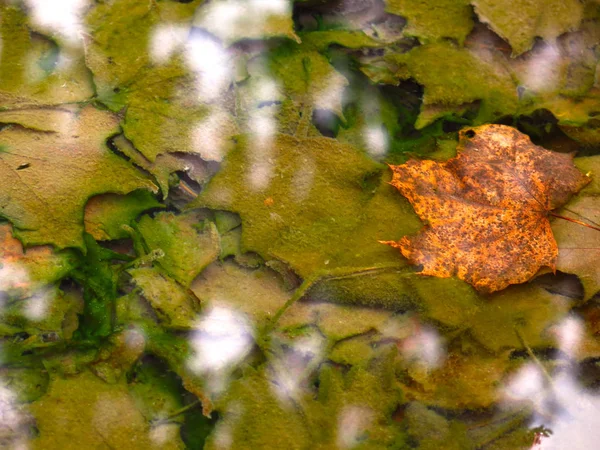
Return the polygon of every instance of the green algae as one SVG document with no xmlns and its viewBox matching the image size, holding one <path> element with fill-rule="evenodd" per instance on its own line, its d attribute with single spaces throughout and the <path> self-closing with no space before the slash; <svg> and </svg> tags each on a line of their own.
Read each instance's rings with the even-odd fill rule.
<svg viewBox="0 0 600 450">
<path fill-rule="evenodd" d="M 351 445 L 359 444 L 364 448 L 404 448 L 404 432 L 392 421 L 392 414 L 404 400 L 403 393 L 394 381 L 388 363 L 383 359 L 366 368 L 353 366 L 347 373 L 329 364 L 323 365 L 319 374 L 319 391 L 315 402 L 307 408 L 307 416 L 312 426 L 315 441 L 326 447 L 347 441 Z M 346 419 L 353 414 L 363 418 L 359 423 L 356 432 L 348 436 L 337 434 L 337 421 Z"/>
<path fill-rule="evenodd" d="M 92 31 L 92 39 L 86 53 L 86 63 L 94 75 L 94 82 L 99 99 L 109 99 L 119 93 L 122 88 L 133 83 L 143 68 L 150 63 L 147 50 L 149 46 L 151 29 L 159 22 L 157 7 L 155 2 L 138 2 L 134 0 L 122 0 L 120 1 L 96 4 L 86 17 L 86 21 Z M 122 43 L 127 41 L 130 45 L 126 51 L 123 47 Z"/>
<path fill-rule="evenodd" d="M 326 30 L 301 33 L 299 35 L 302 40 L 302 47 L 314 47 L 317 51 L 322 52 L 326 51 L 332 46 L 340 46 L 349 49 L 378 48 L 384 46 L 384 42 L 374 38 L 360 30 L 349 30 L 337 29 L 335 30 Z"/>
<path fill-rule="evenodd" d="M 458 422 L 450 422 L 442 416 L 434 411 L 417 402 L 411 402 L 406 406 L 405 413 L 409 436 L 418 442 L 418 448 L 425 450 L 434 450 L 442 447 L 451 450 L 472 449 L 476 447 L 468 440 L 466 427 Z"/>
<path fill-rule="evenodd" d="M 332 67 L 328 59 L 317 51 L 308 51 L 296 44 L 278 47 L 269 57 L 268 66 L 272 74 L 283 86 L 287 95 L 299 103 L 305 103 L 313 109 L 330 110 L 341 118 L 343 117 L 341 99 L 348 82 L 346 78 Z"/>
<path fill-rule="evenodd" d="M 193 204 L 235 212 L 242 218 L 242 246 L 244 251 L 255 251 L 266 259 L 276 258 L 284 261 L 303 278 L 313 273 L 341 267 L 358 269 L 377 264 L 398 263 L 397 253 L 378 243 L 377 239 L 394 239 L 418 228 L 418 222 L 407 204 L 387 184 L 375 182 L 375 187 L 364 184 L 381 171 L 381 167 L 354 148 L 326 138 L 302 139 L 279 135 L 273 143 L 269 155 L 273 163 L 269 163 L 267 176 L 264 182 L 266 186 L 244 187 L 249 181 L 252 186 L 253 164 L 252 141 L 247 138 L 229 154 L 221 171 L 212 179 L 207 188 Z M 399 221 L 397 217 L 404 217 L 406 222 Z M 348 246 L 354 250 L 347 253 Z"/>
<path fill-rule="evenodd" d="M 0 40 L 11 45 L 2 45 L 0 57 L 2 64 L 0 68 L 0 98 L 2 102 L 1 108 L 35 106 L 82 102 L 91 98 L 94 93 L 91 77 L 80 52 L 60 48 L 51 40 L 41 35 L 32 33 L 29 27 L 27 15 L 18 7 L 4 4 L 0 8 Z M 50 53 L 59 53 L 50 56 L 53 60 L 68 59 L 71 64 L 60 64 L 44 65 Z M 33 59 L 38 64 L 30 64 Z"/>
<path fill-rule="evenodd" d="M 67 254 L 34 247 L 16 258 L 30 273 L 34 284 L 8 292 L 14 303 L 3 309 L 1 332 L 16 342 L 2 347 L 42 354 L 52 379 L 48 393 L 45 373 L 17 369 L 11 377 L 39 387 L 23 390 L 20 398 L 33 403 L 40 433 L 30 447 L 106 446 L 150 447 L 150 438 L 163 436 L 173 448 L 183 448 L 178 426 L 184 421 L 188 429 L 197 423 L 187 414 L 169 416 L 199 399 L 204 413 L 218 411 L 188 447 L 201 446 L 212 429 L 207 448 L 218 448 L 229 434 L 232 447 L 307 448 L 518 448 L 533 441 L 523 416 L 489 425 L 488 415 L 497 402 L 499 384 L 523 363 L 511 353 L 556 347 L 551 328 L 567 315 L 573 303 L 532 283 L 484 297 L 459 280 L 422 277 L 395 250 L 376 242 L 415 233 L 422 226 L 407 203 L 389 184 L 389 171 L 375 161 L 402 162 L 410 156 L 447 159 L 456 148 L 452 131 L 465 124 L 514 119 L 543 108 L 552 112 L 564 132 L 593 150 L 597 143 L 596 22 L 588 19 L 577 30 L 558 37 L 577 17 L 550 17 L 543 7 L 536 23 L 518 30 L 504 18 L 532 18 L 517 2 L 502 15 L 490 13 L 487 23 L 517 49 L 539 35 L 546 40 L 513 60 L 499 48 L 493 55 L 480 25 L 470 34 L 473 10 L 464 2 L 452 2 L 441 15 L 431 1 L 388 0 L 387 11 L 407 18 L 407 26 L 401 31 L 401 19 L 383 15 L 355 30 L 327 30 L 327 22 L 341 10 L 319 3 L 318 31 L 293 31 L 291 11 L 266 21 L 266 29 L 247 27 L 255 18 L 245 16 L 232 35 L 208 20 L 221 3 L 113 0 L 93 4 L 88 12 L 85 59 L 94 76 L 98 104 L 120 113 L 93 146 L 97 151 L 111 134 L 124 132 L 111 140 L 112 163 L 84 182 L 98 162 L 86 153 L 90 165 L 79 164 L 79 148 L 51 165 L 68 171 L 56 201 L 77 204 L 69 214 L 78 228 L 64 227 L 52 210 L 38 222 L 18 222 L 18 214 L 8 215 L 22 238 L 33 226 L 56 228 L 52 239 L 24 241 L 59 243 L 58 228 L 72 237 L 57 246 L 71 246 L 83 231 L 83 208 L 110 197 L 108 211 L 95 205 L 98 229 L 87 219 L 87 254 L 79 255 L 79 269 Z M 61 136 L 63 119 L 75 114 L 69 105 L 36 114 L 18 64 L 31 46 L 42 102 L 80 101 L 91 96 L 88 69 L 75 75 L 78 84 L 71 97 L 56 87 L 56 64 L 66 45 L 28 31 L 27 26 L 43 34 L 50 32 L 28 23 L 18 8 L 4 7 L 0 98 L 24 109 L 5 111 L 0 122 L 41 140 Z M 216 396 L 203 376 L 190 370 L 190 340 L 200 304 L 227 307 L 243 314 L 258 331 L 255 352 L 233 373 L 232 388 Z M 162 28 L 198 39 L 193 23 L 224 39 L 228 48 L 206 38 L 230 56 L 235 69 L 216 100 L 196 91 L 201 74 L 190 69 L 183 42 L 165 59 L 146 51 Z M 436 333 L 450 357 L 431 368 L 409 354 L 412 337 L 424 330 Z M 559 269 L 580 276 L 588 299 L 597 289 L 593 260 L 580 258 L 586 268 L 559 261 Z M 23 316 L 24 310 L 41 288 L 55 300 L 45 323 Z M 556 46 L 559 58 L 544 79 L 552 82 L 552 90 L 535 85 L 536 64 L 550 46 Z M 137 260 L 103 249 L 94 240 L 132 238 Z M 596 178 L 568 208 L 589 217 L 598 188 Z M 180 213 L 177 184 L 202 194 L 192 205 L 215 209 Z M 12 149 L 3 144 L 0 158 L 25 179 L 38 160 L 9 160 Z M 570 230 L 556 229 L 560 247 L 594 247 L 593 235 L 577 241 Z M 97 394 L 103 397 L 128 425 L 116 424 L 104 408 L 91 420 Z M 291 391 L 280 369 L 309 359 Z M 388 152 L 373 152 L 365 131 L 381 130 Z M 425 97 L 418 116 L 420 91 L 411 93 L 399 84 L 410 79 L 422 85 Z M 162 191 L 162 203 L 153 197 L 154 185 L 129 163 L 148 171 Z M 358 67 L 375 82 L 393 85 L 389 90 L 354 79 Z M 334 124 L 316 126 L 315 110 L 335 116 Z M 254 126 L 269 122 L 280 134 L 261 135 Z M 122 175 L 135 173 L 141 184 L 122 187 Z M 170 206 L 169 212 L 135 218 L 158 205 Z M 129 352 L 121 339 L 128 335 L 143 336 L 143 347 L 136 337 Z M 586 335 L 586 355 L 597 356 L 590 331 Z M 596 162 L 581 158 L 576 162 L 584 171 L 595 170 Z M 317 335 L 319 347 L 303 354 L 301 348 Z M 347 436 L 337 432 L 347 420 L 357 432 Z M 343 5 L 346 9 L 371 10 L 371 3 Z M 43 194 L 47 187 L 32 183 L 32 191 Z M 114 181 L 93 191 L 100 178 Z M 475 8 L 483 20 L 484 1 Z M 84 132 L 98 127 L 81 122 Z M 270 80 L 276 89 L 261 89 Z M 588 3 L 586 17 L 595 17 Z M 151 355 L 136 363 L 143 351 Z"/>
<path fill-rule="evenodd" d="M 300 42 L 299 38 L 294 31 L 294 24 L 292 18 L 292 7 L 285 4 L 281 6 L 257 3 L 250 3 L 238 0 L 222 0 L 208 3 L 205 7 L 200 9 L 194 20 L 194 26 L 205 30 L 217 37 L 225 43 L 230 44 L 243 40 L 278 38 L 285 38 Z"/>
<path fill-rule="evenodd" d="M 159 154 L 173 152 L 200 153 L 210 140 L 220 140 L 225 148 L 230 138 L 237 133 L 236 125 L 228 113 L 218 106 L 210 105 L 200 96 L 190 96 L 189 92 L 197 92 L 198 74 L 193 73 L 180 56 L 176 55 L 166 61 L 148 51 L 150 45 L 161 27 L 183 27 L 189 31 L 193 13 L 192 5 L 170 2 L 146 3 L 124 0 L 115 4 L 99 4 L 88 14 L 88 22 L 93 30 L 94 41 L 88 50 L 87 61 L 93 73 L 99 100 L 116 112 L 127 106 L 123 128 L 126 136 L 144 156 L 153 162 Z M 122 44 L 124 40 L 135 43 L 135 47 L 123 48 Z M 194 139 L 195 134 L 208 134 L 203 140 Z M 202 123 L 212 123 L 209 130 L 202 130 Z M 162 130 L 157 136 L 152 130 Z"/>
<path fill-rule="evenodd" d="M 197 319 L 197 316 L 200 305 L 197 299 L 185 290 L 172 279 L 153 268 L 142 268 L 130 269 L 128 272 L 132 277 L 134 284 L 139 287 L 144 298 L 150 303 L 158 318 L 159 323 L 164 327 L 168 329 L 182 329 L 187 330 L 192 329 Z"/>
<path fill-rule="evenodd" d="M 496 120 L 503 116 L 517 113 L 518 98 L 515 84 L 509 71 L 501 66 L 482 60 L 468 50 L 446 42 L 441 42 L 418 47 L 405 54 L 393 54 L 388 56 L 387 60 L 399 66 L 398 75 L 401 79 L 413 78 L 425 87 L 423 105 L 445 105 L 458 107 L 477 101 L 482 102 L 474 123 L 484 123 Z M 415 126 L 421 128 L 429 124 L 419 118 Z M 443 65 L 438 62 L 445 61 Z"/>
<path fill-rule="evenodd" d="M 20 241 L 13 237 L 13 229 L 10 224 L 2 223 L 0 227 L 0 241 L 2 245 L 0 249 L 0 269 L 8 278 L 2 282 L 0 289 L 5 297 L 9 299 L 29 297 L 55 283 L 66 276 L 76 265 L 75 257 L 71 251 L 56 252 L 49 246 L 40 246 L 24 249 Z"/>
<path fill-rule="evenodd" d="M 232 310 L 242 312 L 255 324 L 259 326 L 267 322 L 284 304 L 290 295 L 284 288 L 281 280 L 277 273 L 266 267 L 261 267 L 257 269 L 248 269 L 228 260 L 214 263 L 205 269 L 199 277 L 191 284 L 191 289 L 195 294 L 208 308 L 218 306 L 231 308 Z"/>
<path fill-rule="evenodd" d="M 118 130 L 118 119 L 109 113 L 88 106 L 70 115 L 74 125 L 61 133 L 49 133 L 35 132 L 17 127 L 8 127 L 0 131 L 0 143 L 5 149 L 0 155 L 3 164 L 0 169 L 0 186 L 2 190 L 0 197 L 0 214 L 13 222 L 16 236 L 26 245 L 52 244 L 59 248 L 83 246 L 83 209 L 89 198 L 95 195 L 108 192 L 125 194 L 138 189 L 156 190 L 156 186 L 140 172 L 109 150 L 104 141 Z M 86 130 L 85 135 L 79 136 L 78 127 Z M 24 163 L 26 168 L 23 173 L 18 170 Z M 55 172 L 60 169 L 60 176 Z M 52 148 L 51 154 L 46 153 Z"/>
<path fill-rule="evenodd" d="M 579 1 L 550 0 L 522 1 L 473 0 L 472 3 L 480 20 L 488 25 L 511 45 L 514 56 L 521 54 L 531 48 L 536 37 L 540 37 L 550 42 L 563 33 L 577 28 L 582 18 L 583 6 Z"/>
<path fill-rule="evenodd" d="M 142 190 L 138 190 L 124 196 L 112 194 L 104 194 L 90 199 L 86 205 L 84 222 L 86 231 L 98 241 L 124 239 L 129 238 L 130 234 L 123 226 L 130 226 L 137 217 L 146 210 L 157 208 L 165 208 L 150 192 Z"/>
<path fill-rule="evenodd" d="M 169 65 L 157 68 L 138 78 L 132 86 L 123 91 L 128 106 L 123 125 L 125 135 L 145 157 L 154 162 L 159 154 L 173 152 L 197 153 L 206 156 L 214 154 L 218 160 L 226 153 L 231 144 L 231 138 L 237 134 L 237 126 L 232 117 L 220 106 L 206 104 L 199 98 L 189 97 L 188 92 L 197 90 L 197 82 L 180 63 L 175 62 Z M 157 136 L 150 130 L 162 130 Z"/>
<path fill-rule="evenodd" d="M 117 294 L 118 268 L 112 265 L 112 261 L 116 259 L 128 259 L 102 247 L 88 234 L 84 234 L 85 252 L 80 255 L 80 263 L 77 269 L 71 273 L 71 277 L 83 287 L 84 308 L 81 320 L 81 326 L 78 330 L 78 336 L 82 339 L 95 339 L 109 336 L 114 330 L 114 323 L 113 316 Z"/>
<path fill-rule="evenodd" d="M 204 229 L 200 230 L 198 226 L 202 218 L 193 212 L 177 216 L 171 213 L 159 213 L 153 218 L 147 215 L 143 216 L 136 226 L 149 250 L 160 250 L 164 255 L 157 262 L 164 270 L 185 287 L 189 286 L 192 281 L 200 272 L 220 255 L 219 235 L 213 222 L 207 221 L 204 225 Z"/>
<path fill-rule="evenodd" d="M 163 200 L 167 198 L 170 189 L 176 186 L 179 180 L 176 174 L 178 172 L 187 174 L 192 180 L 202 185 L 206 183 L 214 170 L 210 163 L 204 161 L 195 155 L 191 155 L 179 153 L 167 153 L 159 154 L 153 162 L 148 159 L 132 145 L 132 144 L 124 135 L 120 134 L 112 139 L 112 143 L 118 151 L 127 157 L 132 163 L 151 174 L 154 178 L 162 193 Z"/>
<path fill-rule="evenodd" d="M 152 448 L 149 430 L 149 424 L 137 408 L 124 382 L 108 384 L 88 371 L 73 378 L 64 378 L 56 377 L 52 379 L 48 393 L 42 398 L 30 405 L 30 409 L 35 418 L 40 433 L 38 437 L 30 441 L 31 448 L 48 449 L 73 448 L 106 446 L 117 447 L 124 445 L 132 449 Z M 182 448 L 171 441 L 165 448 Z"/>
<path fill-rule="evenodd" d="M 598 40 L 598 25 L 593 19 L 583 22 L 579 30 L 567 33 L 550 42 L 541 42 L 531 50 L 514 59 L 499 47 L 497 36 L 480 27 L 475 28 L 463 47 L 447 42 L 433 42 L 413 48 L 408 51 L 402 49 L 386 50 L 382 56 L 359 57 L 362 71 L 375 82 L 396 85 L 400 80 L 413 79 L 424 87 L 423 105 L 415 127 L 420 130 L 440 118 L 463 117 L 473 124 L 486 123 L 508 117 L 533 114 L 538 109 L 549 109 L 563 126 L 574 136 L 580 135 L 584 143 L 586 136 L 583 131 L 593 127 L 593 114 L 598 102 L 598 93 L 594 83 L 598 59 L 593 50 Z M 490 51 L 498 46 L 498 51 Z"/>
<path fill-rule="evenodd" d="M 406 36 L 415 37 L 423 44 L 437 41 L 443 39 L 455 39 L 461 46 L 473 27 L 473 15 L 469 0 L 447 0 L 443 1 L 419 0 L 386 0 L 386 12 L 407 18 L 407 24 L 403 31 Z"/>
<path fill-rule="evenodd" d="M 22 349 L 30 348 L 48 347 L 64 341 L 63 323 L 66 316 L 78 306 L 71 298 L 65 295 L 55 285 L 36 290 L 32 295 L 12 302 L 3 308 L 0 314 L 0 335 L 4 337 L 17 336 L 24 333 L 28 336 L 27 340 L 21 344 Z"/>
<path fill-rule="evenodd" d="M 242 378 L 233 382 L 229 387 L 224 399 L 219 402 L 218 407 L 221 416 L 220 425 L 231 430 L 230 438 L 233 447 L 246 446 L 250 448 L 273 448 L 300 449 L 307 448 L 310 444 L 308 430 L 301 414 L 281 403 L 274 392 L 274 385 L 261 372 L 249 369 L 247 374 Z M 205 448 L 210 450 L 220 448 L 217 432 L 213 432 L 207 441 Z"/>
</svg>

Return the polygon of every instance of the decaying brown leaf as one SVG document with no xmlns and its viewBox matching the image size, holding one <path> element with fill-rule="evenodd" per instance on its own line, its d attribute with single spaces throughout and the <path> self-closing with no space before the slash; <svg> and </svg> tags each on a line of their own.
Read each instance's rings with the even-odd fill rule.
<svg viewBox="0 0 600 450">
<path fill-rule="evenodd" d="M 484 293 L 503 289 L 509 285 L 528 281 L 543 265 L 554 269 L 558 251 L 548 218 L 550 211 L 565 204 L 570 196 L 589 182 L 589 178 L 572 165 L 573 155 L 551 152 L 531 143 L 529 137 L 510 127 L 501 125 L 486 125 L 461 131 L 457 157 L 444 162 L 413 160 L 399 166 L 391 166 L 394 173 L 392 184 L 409 200 L 426 226 L 420 234 L 385 243 L 398 248 L 412 263 L 423 267 L 422 274 L 446 277 L 456 275 Z"/>
</svg>

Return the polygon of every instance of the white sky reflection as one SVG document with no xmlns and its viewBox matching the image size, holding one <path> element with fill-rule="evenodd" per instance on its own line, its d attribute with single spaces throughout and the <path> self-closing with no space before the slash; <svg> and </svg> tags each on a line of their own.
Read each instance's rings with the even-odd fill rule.
<svg viewBox="0 0 600 450">
<path fill-rule="evenodd" d="M 535 413 L 530 427 L 543 426 L 552 431 L 548 437 L 542 437 L 541 442 L 532 447 L 537 450 L 585 450 L 595 448 L 600 440 L 600 428 L 597 421 L 600 416 L 600 396 L 583 388 L 577 379 L 576 365 L 569 363 L 575 359 L 584 329 L 582 321 L 575 317 L 567 317 L 552 330 L 557 342 L 558 348 L 567 355 L 568 360 L 561 364 L 559 368 L 549 373 L 551 381 L 535 361 L 528 363 L 519 369 L 508 381 L 503 390 L 504 403 L 509 407 L 515 404 L 530 404 L 534 409 Z"/>
<path fill-rule="evenodd" d="M 302 337 L 290 342 L 286 342 L 287 345 L 285 349 L 278 349 L 278 355 L 271 360 L 270 367 L 275 388 L 275 393 L 280 400 L 285 403 L 290 399 L 295 399 L 309 376 L 318 366 L 322 362 L 326 345 L 325 338 L 319 333 L 315 331 L 306 336 Z"/>
<path fill-rule="evenodd" d="M 560 71 L 557 70 L 561 57 L 559 49 L 555 43 L 544 43 L 541 50 L 534 51 L 528 59 L 526 65 L 526 70 L 524 74 L 522 84 L 527 88 L 533 91 L 540 93 L 548 92 L 554 90 L 557 86 L 561 79 Z"/>
<path fill-rule="evenodd" d="M 205 34 L 195 33 L 190 38 L 186 44 L 185 51 L 185 58 L 189 68 L 198 75 L 198 97 L 204 101 L 209 101 L 217 99 L 224 91 L 228 86 L 231 80 L 231 74 L 232 70 L 230 62 L 230 56 L 226 50 L 213 38 Z"/>
<path fill-rule="evenodd" d="M 161 24 L 156 26 L 152 34 L 150 42 L 150 55 L 153 61 L 160 64 L 164 64 L 176 53 L 184 48 L 187 42 L 190 28 L 187 26 L 168 24 Z"/>
<path fill-rule="evenodd" d="M 363 438 L 373 419 L 373 414 L 371 410 L 358 406 L 351 405 L 345 407 L 340 414 L 338 422 L 337 437 L 337 446 L 341 449 L 350 449 L 358 445 Z"/>
<path fill-rule="evenodd" d="M 43 28 L 56 33 L 72 44 L 80 41 L 80 33 L 85 29 L 81 18 L 88 6 L 90 0 L 25 0 L 26 5 L 31 8 L 31 15 L 33 22 Z"/>
<path fill-rule="evenodd" d="M 235 39 L 240 29 L 253 30 L 260 30 L 265 28 L 265 23 L 273 16 L 284 16 L 289 14 L 291 6 L 288 0 L 214 0 L 205 5 L 201 10 L 202 14 L 195 22 L 196 26 L 207 29 L 216 34 L 224 41 L 229 41 Z"/>
<path fill-rule="evenodd" d="M 364 133 L 367 150 L 372 157 L 376 159 L 380 159 L 386 155 L 388 147 L 388 139 L 387 134 L 383 127 L 379 124 L 376 124 L 365 127 Z"/>
<path fill-rule="evenodd" d="M 48 289 L 43 289 L 36 292 L 29 298 L 22 301 L 23 314 L 28 319 L 35 322 L 43 320 L 46 316 L 54 299 L 55 291 Z"/>
<path fill-rule="evenodd" d="M 0 292 L 5 292 L 16 289 L 25 287 L 31 282 L 27 271 L 19 264 L 13 264 L 7 261 L 0 261 Z"/>
<path fill-rule="evenodd" d="M 270 108 L 262 108 L 254 111 L 248 122 L 248 126 L 251 137 L 249 156 L 250 162 L 249 168 L 247 172 L 247 181 L 251 189 L 260 191 L 267 188 L 273 175 L 274 165 L 272 160 L 273 150 L 272 146 L 273 144 L 272 139 L 277 130 L 277 125 L 274 116 L 275 112 Z"/>
<path fill-rule="evenodd" d="M 409 360 L 415 361 L 429 369 L 433 369 L 440 366 L 444 361 L 446 352 L 438 332 L 433 328 L 423 325 L 417 325 L 412 335 L 401 342 L 400 349 L 404 357 Z"/>
<path fill-rule="evenodd" d="M 16 394 L 9 388 L 0 385 L 0 436 L 11 439 L 11 449 L 27 449 L 25 431 L 32 420 L 25 411 L 23 406 L 18 402 Z M 23 432 L 23 437 L 18 436 Z"/>
<path fill-rule="evenodd" d="M 190 344 L 194 352 L 188 363 L 190 369 L 207 377 L 209 384 L 209 389 L 216 393 L 220 392 L 227 386 L 229 372 L 250 352 L 253 345 L 253 328 L 244 315 L 233 310 L 218 305 L 207 311 L 197 324 L 196 329 L 190 339 Z"/>
<path fill-rule="evenodd" d="M 207 118 L 199 122 L 194 129 L 192 135 L 193 143 L 193 147 L 203 160 L 221 162 L 225 155 L 224 149 L 225 143 L 223 137 L 223 127 L 227 124 L 229 120 L 226 113 L 218 110 L 210 113 Z"/>
</svg>

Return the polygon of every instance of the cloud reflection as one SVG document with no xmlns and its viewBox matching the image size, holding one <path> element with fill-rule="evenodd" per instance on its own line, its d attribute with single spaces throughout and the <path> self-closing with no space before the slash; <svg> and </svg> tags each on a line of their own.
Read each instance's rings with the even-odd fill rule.
<svg viewBox="0 0 600 450">
<path fill-rule="evenodd" d="M 277 125 L 272 108 L 262 108 L 257 110 L 253 111 L 248 123 L 249 132 L 251 137 L 249 152 L 250 165 L 247 174 L 247 181 L 251 189 L 260 191 L 267 188 L 273 175 L 274 169 L 274 162 L 272 161 L 273 151 L 273 137 L 277 130 Z"/>
<path fill-rule="evenodd" d="M 358 445 L 365 437 L 365 435 L 373 420 L 373 413 L 370 409 L 352 405 L 344 408 L 341 413 L 338 421 L 337 438 L 337 446 L 341 449 L 350 449 Z"/>
<path fill-rule="evenodd" d="M 150 56 L 155 63 L 164 64 L 176 53 L 182 50 L 185 46 L 187 42 L 190 29 L 186 26 L 169 24 L 161 24 L 156 26 L 152 33 L 150 40 L 150 48 L 149 50 Z"/>
<path fill-rule="evenodd" d="M 530 427 L 543 426 L 551 430 L 551 434 L 540 441 L 534 448 L 540 450 L 595 449 L 600 438 L 600 428 L 596 425 L 600 414 L 600 397 L 581 386 L 577 379 L 577 365 L 569 363 L 575 360 L 584 330 L 584 326 L 580 319 L 573 317 L 567 317 L 552 330 L 558 347 L 569 359 L 561 364 L 556 364 L 550 380 L 548 374 L 537 363 L 531 362 L 523 366 L 507 382 L 503 391 L 505 405 L 509 407 L 521 404 L 530 404 L 535 412 Z"/>
<path fill-rule="evenodd" d="M 32 419 L 29 415 L 25 413 L 22 406 L 18 403 L 16 394 L 10 389 L 4 386 L 0 386 L 0 444 L 10 444 L 10 446 L 2 448 L 21 449 L 28 448 L 25 442 L 27 433 L 26 429 L 31 425 Z"/>
<path fill-rule="evenodd" d="M 25 2 L 31 10 L 31 17 L 34 23 L 45 29 L 49 30 L 55 33 L 72 44 L 80 41 L 80 36 L 84 28 L 82 17 L 89 4 L 89 0 L 25 0 Z"/>
<path fill-rule="evenodd" d="M 400 350 L 406 360 L 415 362 L 423 366 L 428 369 L 434 369 L 438 367 L 443 363 L 446 353 L 440 337 L 436 329 L 416 323 L 413 333 L 407 338 L 401 341 L 399 345 Z"/>
<path fill-rule="evenodd" d="M 254 343 L 253 334 L 253 328 L 244 315 L 228 308 L 218 306 L 212 308 L 201 318 L 196 327 L 196 331 L 191 335 L 190 344 L 195 354 L 188 360 L 188 367 L 193 371 L 206 377 L 208 381 L 208 388 L 215 394 L 221 393 L 227 386 L 229 376 L 237 364 L 241 362 L 250 352 Z"/>
<path fill-rule="evenodd" d="M 221 39 L 225 41 L 233 41 L 238 38 L 241 30 L 248 31 L 253 37 L 253 33 L 260 33 L 267 28 L 267 21 L 274 17 L 289 16 L 291 12 L 290 2 L 286 0 L 214 0 L 202 7 L 201 16 L 194 24 L 215 33 Z"/>
<path fill-rule="evenodd" d="M 387 154 L 388 146 L 388 137 L 384 128 L 380 124 L 375 124 L 366 127 L 364 133 L 368 153 L 375 159 L 380 159 Z"/>
<path fill-rule="evenodd" d="M 297 399 L 311 374 L 316 370 L 323 359 L 326 345 L 325 338 L 315 330 L 308 335 L 285 343 L 285 345 L 275 349 L 276 356 L 270 361 L 270 369 L 275 388 L 275 393 L 281 402 L 285 403 L 290 399 Z"/>
<path fill-rule="evenodd" d="M 193 33 L 185 46 L 185 59 L 190 69 L 195 72 L 198 76 L 197 86 L 199 99 L 206 101 L 214 100 L 221 96 L 230 83 L 232 70 L 229 53 L 225 50 L 219 42 L 209 35 L 202 33 Z"/>
</svg>

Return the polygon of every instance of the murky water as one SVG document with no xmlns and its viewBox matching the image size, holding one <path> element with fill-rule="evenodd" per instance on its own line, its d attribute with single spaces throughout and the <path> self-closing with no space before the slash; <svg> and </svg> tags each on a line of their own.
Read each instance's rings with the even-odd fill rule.
<svg viewBox="0 0 600 450">
<path fill-rule="evenodd" d="M 0 0 L 0 447 L 19 449 L 85 448 L 296 449 L 592 449 L 598 446 L 600 354 L 599 327 L 600 175 L 600 6 L 597 1 L 289 0 Z M 482 293 L 457 277 L 425 276 L 430 259 L 413 264 L 388 243 L 418 234 L 425 226 L 407 199 L 393 186 L 390 166 L 413 160 L 444 162 L 464 149 L 484 124 L 510 125 L 549 151 L 577 154 L 573 162 L 587 185 L 567 202 L 550 224 L 559 252 L 554 264 L 493 293 Z M 532 229 L 531 249 L 509 237 L 477 267 L 496 264 L 522 273 L 519 254 L 538 255 L 539 236 Z M 476 184 L 490 196 L 495 182 L 489 171 Z M 466 256 L 465 243 L 452 238 L 441 246 Z M 523 172 L 518 185 L 538 184 L 541 176 Z M 549 191 L 566 182 L 565 174 L 546 181 Z M 432 164 L 421 175 L 433 181 L 438 166 Z M 513 146 L 497 136 L 494 145 Z M 506 160 L 492 174 L 505 173 Z M 476 284 L 457 268 L 456 275 Z M 467 229 L 471 215 L 460 221 Z"/>
</svg>

